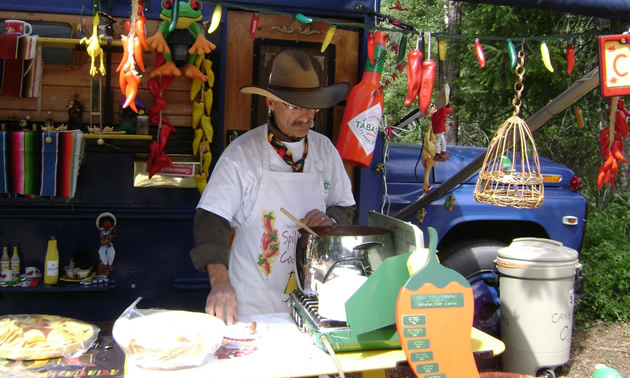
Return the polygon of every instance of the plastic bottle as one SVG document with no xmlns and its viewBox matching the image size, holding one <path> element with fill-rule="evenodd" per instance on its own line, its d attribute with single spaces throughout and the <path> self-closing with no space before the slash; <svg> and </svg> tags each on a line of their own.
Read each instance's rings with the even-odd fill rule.
<svg viewBox="0 0 630 378">
<path fill-rule="evenodd" d="M 14 245 L 13 249 L 13 253 L 10 262 L 10 267 L 12 271 L 15 278 L 19 278 L 20 272 L 21 271 L 20 264 L 20 259 L 18 253 L 18 247 Z"/>
<path fill-rule="evenodd" d="M 53 126 L 53 122 L 51 113 L 53 112 L 49 111 L 48 112 L 48 116 L 44 124 L 45 124 L 45 127 L 49 127 Z M 49 129 L 48 131 L 50 131 Z"/>
<path fill-rule="evenodd" d="M 606 366 L 602 364 L 598 364 L 594 366 L 596 370 L 592 377 L 593 378 L 622 378 L 622 377 L 616 370 Z"/>
<path fill-rule="evenodd" d="M 384 97 L 380 86 L 381 74 L 386 54 L 385 46 L 388 36 L 385 32 L 376 31 L 374 38 L 374 54 L 375 60 L 373 64 L 367 59 L 362 79 L 350 92 L 344 114 L 337 144 L 337 148 L 344 162 L 357 167 L 368 167 L 371 162 L 382 118 L 384 103 Z"/>
<path fill-rule="evenodd" d="M 44 285 L 53 285 L 58 282 L 59 264 L 59 256 L 57 246 L 57 242 L 54 236 L 51 236 L 49 240 L 45 258 L 44 277 Z"/>
<path fill-rule="evenodd" d="M 8 253 L 8 247 L 4 245 L 3 250 L 2 256 L 0 259 L 0 270 L 9 270 L 10 268 L 10 259 Z"/>
</svg>

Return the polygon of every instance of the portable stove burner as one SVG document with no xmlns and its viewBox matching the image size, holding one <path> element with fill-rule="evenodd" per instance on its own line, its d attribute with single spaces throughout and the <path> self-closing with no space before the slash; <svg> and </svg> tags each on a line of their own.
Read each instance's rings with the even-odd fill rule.
<svg viewBox="0 0 630 378">
<path fill-rule="evenodd" d="M 287 302 L 292 316 L 300 331 L 310 336 L 315 344 L 327 352 L 331 347 L 335 352 L 348 351 L 401 348 L 396 328 L 395 303 L 400 290 L 405 284 L 409 276 L 407 266 L 408 254 L 418 249 L 424 248 L 422 232 L 413 224 L 371 211 L 368 215 L 368 225 L 383 228 L 392 231 L 395 255 L 384 259 L 381 263 L 360 287 L 345 302 L 344 310 L 347 321 L 334 320 L 320 315 L 318 297 L 314 295 L 307 295 L 298 288 L 290 294 Z M 324 345 L 323 338 L 327 340 L 330 345 Z"/>
<path fill-rule="evenodd" d="M 330 319 L 323 317 L 319 314 L 319 302 L 317 296 L 309 296 L 296 289 L 289 297 L 289 306 L 291 309 L 291 314 L 299 329 L 303 332 L 308 332 L 312 330 L 324 333 L 348 328 L 346 322 Z"/>
</svg>

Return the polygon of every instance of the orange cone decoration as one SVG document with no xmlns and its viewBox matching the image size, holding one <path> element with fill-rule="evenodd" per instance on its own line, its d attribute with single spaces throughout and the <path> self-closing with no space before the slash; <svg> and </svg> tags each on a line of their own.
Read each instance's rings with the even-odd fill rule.
<svg viewBox="0 0 630 378">
<path fill-rule="evenodd" d="M 344 114 L 341 128 L 337 144 L 337 148 L 344 162 L 357 167 L 368 167 L 371 162 L 382 118 L 384 99 L 380 84 L 381 74 L 385 57 L 385 48 L 388 35 L 382 31 L 376 31 L 374 35 L 375 57 L 374 65 L 367 59 L 362 79 L 350 92 Z"/>
</svg>

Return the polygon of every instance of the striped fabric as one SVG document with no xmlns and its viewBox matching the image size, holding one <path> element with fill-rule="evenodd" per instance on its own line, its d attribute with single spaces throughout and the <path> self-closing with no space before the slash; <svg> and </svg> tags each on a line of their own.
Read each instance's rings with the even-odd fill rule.
<svg viewBox="0 0 630 378">
<path fill-rule="evenodd" d="M 56 196 L 57 185 L 58 143 L 58 133 L 52 133 L 46 132 L 41 134 L 42 145 L 41 156 L 42 161 L 41 164 L 41 175 L 40 196 Z M 48 142 L 46 141 L 48 137 Z"/>
<path fill-rule="evenodd" d="M 38 157 L 37 159 L 38 151 L 36 145 L 38 142 L 35 133 L 29 132 L 13 132 L 9 134 L 9 172 L 10 192 L 19 194 L 28 195 L 37 194 L 36 187 L 37 187 Z"/>
<path fill-rule="evenodd" d="M 80 163 L 82 149 L 83 133 L 77 132 L 71 133 L 62 133 L 61 136 L 62 140 L 60 156 L 60 163 L 58 181 L 58 196 L 70 198 L 74 197 L 76 189 L 76 184 Z"/>
<path fill-rule="evenodd" d="M 34 195 L 49 197 L 60 197 L 73 198 L 76 192 L 77 178 L 82 157 L 84 145 L 83 133 L 76 131 L 67 133 L 2 132 L 0 136 L 0 193 L 6 193 L 29 196 Z"/>
</svg>

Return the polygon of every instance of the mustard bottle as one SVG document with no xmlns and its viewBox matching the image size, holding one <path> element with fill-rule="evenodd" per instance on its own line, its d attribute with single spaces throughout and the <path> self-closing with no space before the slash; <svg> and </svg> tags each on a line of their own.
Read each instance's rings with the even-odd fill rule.
<svg viewBox="0 0 630 378">
<path fill-rule="evenodd" d="M 17 279 L 19 278 L 21 269 L 20 264 L 20 259 L 18 253 L 18 247 L 14 245 L 13 250 L 13 254 L 10 260 L 10 266 L 13 273 L 14 278 Z"/>
<path fill-rule="evenodd" d="M 51 236 L 49 240 L 45 258 L 44 277 L 44 285 L 54 285 L 58 282 L 59 266 L 59 256 L 57 246 L 57 242 L 54 236 Z"/>
</svg>

